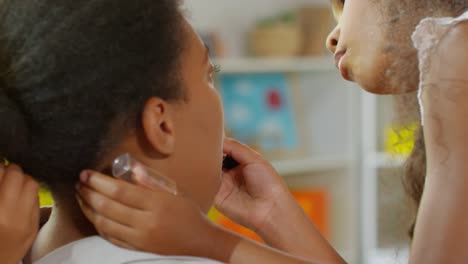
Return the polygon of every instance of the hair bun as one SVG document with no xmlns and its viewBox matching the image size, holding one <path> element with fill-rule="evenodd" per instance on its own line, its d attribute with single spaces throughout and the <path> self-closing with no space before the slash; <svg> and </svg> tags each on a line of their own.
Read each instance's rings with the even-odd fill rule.
<svg viewBox="0 0 468 264">
<path fill-rule="evenodd" d="M 3 82 L 0 81 L 0 158 L 5 158 L 13 162 L 17 162 L 27 145 L 28 127 L 24 116 L 20 109 L 13 99 L 9 97 Z"/>
</svg>

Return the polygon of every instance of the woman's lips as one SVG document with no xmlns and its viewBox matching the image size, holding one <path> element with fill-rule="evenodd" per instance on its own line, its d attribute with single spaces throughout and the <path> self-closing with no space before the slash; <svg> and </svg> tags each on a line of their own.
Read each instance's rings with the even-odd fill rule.
<svg viewBox="0 0 468 264">
<path fill-rule="evenodd" d="M 344 65 L 343 61 L 346 55 L 346 51 L 342 50 L 344 51 L 340 51 L 336 52 L 334 56 L 335 64 L 337 68 L 340 72 L 343 78 L 346 80 L 350 81 L 349 75 Z"/>
</svg>

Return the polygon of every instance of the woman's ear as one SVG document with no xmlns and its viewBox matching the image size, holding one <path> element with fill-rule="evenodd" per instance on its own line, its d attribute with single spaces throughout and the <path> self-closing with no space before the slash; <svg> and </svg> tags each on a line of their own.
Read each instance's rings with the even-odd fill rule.
<svg viewBox="0 0 468 264">
<path fill-rule="evenodd" d="M 152 148 L 159 153 L 166 156 L 174 153 L 176 139 L 174 122 L 173 107 L 165 101 L 157 97 L 153 97 L 147 101 L 143 110 L 142 117 L 142 124 L 143 130 L 148 142 L 150 143 Z"/>
</svg>

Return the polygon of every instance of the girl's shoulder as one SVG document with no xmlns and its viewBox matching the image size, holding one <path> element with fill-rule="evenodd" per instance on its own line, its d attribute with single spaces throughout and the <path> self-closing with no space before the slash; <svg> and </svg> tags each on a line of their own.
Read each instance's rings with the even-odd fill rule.
<svg viewBox="0 0 468 264">
<path fill-rule="evenodd" d="M 422 122 L 424 124 L 423 91 L 432 83 L 434 78 L 445 74 L 443 71 L 451 71 L 446 74 L 452 75 L 467 68 L 468 58 L 468 53 L 465 47 L 468 40 L 468 10 L 458 17 L 428 18 L 422 19 L 412 36 L 413 43 L 418 53 L 420 77 L 419 88 L 419 98 L 421 109 Z M 442 65 L 449 66 L 444 68 Z"/>
<path fill-rule="evenodd" d="M 446 17 L 438 18 L 430 17 L 422 19 L 416 28 L 414 32 L 412 37 L 414 45 L 418 50 L 425 48 L 430 48 L 437 45 L 440 40 L 444 38 L 447 33 L 453 28 L 458 26 L 460 23 L 468 20 L 468 10 L 461 15 L 457 17 Z"/>
<path fill-rule="evenodd" d="M 414 45 L 418 52 L 420 62 L 420 69 L 423 73 L 430 66 L 429 63 L 435 52 L 436 53 L 444 53 L 451 50 L 451 48 L 461 45 L 466 46 L 466 41 L 468 38 L 468 11 L 457 17 L 430 18 L 426 18 L 421 21 L 414 32 L 412 37 Z"/>
</svg>

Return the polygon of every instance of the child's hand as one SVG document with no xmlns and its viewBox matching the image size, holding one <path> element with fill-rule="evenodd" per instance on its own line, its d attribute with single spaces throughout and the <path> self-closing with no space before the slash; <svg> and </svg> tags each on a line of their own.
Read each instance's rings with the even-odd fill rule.
<svg viewBox="0 0 468 264">
<path fill-rule="evenodd" d="M 269 246 L 294 255 L 327 262 L 332 260 L 339 264 L 344 262 L 317 229 L 290 193 L 288 187 L 272 166 L 257 153 L 248 147 L 233 140 L 225 139 L 224 152 L 238 162 L 239 166 L 230 171 L 224 172 L 222 185 L 216 197 L 216 206 L 218 210 L 233 220 L 255 231 Z"/>
<path fill-rule="evenodd" d="M 256 258 L 256 251 L 251 248 L 238 247 L 241 238 L 216 226 L 207 219 L 196 205 L 185 197 L 173 195 L 162 189 L 153 189 L 133 184 L 94 172 L 83 172 L 80 178 L 81 183 L 78 187 L 78 200 L 85 215 L 94 225 L 102 237 L 121 247 L 166 255 L 185 255 L 211 258 L 224 262 L 231 262 L 231 258 L 242 256 L 238 263 L 249 263 Z M 338 259 L 342 263 L 337 254 L 321 236 L 290 194 L 285 184 L 270 165 L 257 154 L 245 146 L 228 139 L 225 146 L 225 152 L 239 162 L 240 166 L 224 175 L 224 182 L 218 195 L 218 207 L 222 212 L 240 222 L 250 226 L 264 226 L 261 235 L 267 243 L 274 247 L 299 256 L 311 256 L 317 260 Z M 232 253 L 238 250 L 242 253 Z"/>
<path fill-rule="evenodd" d="M 287 199 L 292 199 L 288 189 L 284 181 L 278 174 L 269 162 L 264 159 L 256 152 L 251 149 L 247 146 L 231 139 L 226 139 L 224 145 L 224 153 L 230 156 L 240 164 L 240 165 L 232 170 L 223 172 L 222 184 L 216 198 L 215 204 L 217 209 L 231 219 L 242 225 L 255 231 L 261 235 L 266 222 L 271 217 L 270 213 L 278 207 L 278 202 Z"/>
<path fill-rule="evenodd" d="M 195 204 L 183 196 L 176 196 L 161 189 L 151 189 L 113 178 L 96 172 L 86 171 L 80 177 L 81 183 L 78 187 L 78 200 L 82 210 L 86 216 L 94 225 L 100 235 L 109 241 L 121 247 L 165 255 L 183 255 L 204 257 L 208 256 L 222 260 L 228 260 L 230 252 L 220 250 L 212 253 L 214 247 L 219 247 L 219 239 L 212 239 L 211 235 L 215 236 L 220 232 L 203 214 Z M 224 247 L 231 242 L 221 241 Z"/>
<path fill-rule="evenodd" d="M 39 185 L 29 176 L 25 175 L 21 169 L 15 165 L 11 165 L 7 167 L 0 163 L 0 258 L 2 263 L 9 264 L 18 264 L 26 254 L 36 237 L 39 226 L 39 201 L 38 197 Z"/>
</svg>

